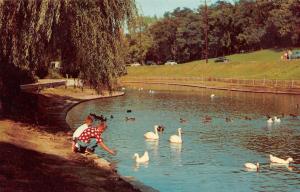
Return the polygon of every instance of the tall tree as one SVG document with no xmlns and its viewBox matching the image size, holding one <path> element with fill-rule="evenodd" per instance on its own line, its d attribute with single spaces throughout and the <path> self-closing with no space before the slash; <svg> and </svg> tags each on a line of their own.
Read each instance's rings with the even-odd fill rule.
<svg viewBox="0 0 300 192">
<path fill-rule="evenodd" d="M 162 20 L 161 20 L 154 24 L 150 27 L 150 31 L 152 35 L 154 41 L 153 48 L 149 50 L 155 52 L 150 54 L 155 58 L 156 59 L 153 59 L 159 62 L 164 62 L 169 59 L 173 59 L 175 58 L 176 50 L 176 46 L 175 42 L 176 36 L 177 26 L 177 22 L 174 18 L 167 16 L 167 17 Z"/>
<path fill-rule="evenodd" d="M 146 57 L 149 50 L 152 46 L 153 42 L 152 37 L 149 32 L 149 26 L 157 20 L 157 18 L 153 17 L 154 18 L 151 17 L 137 16 L 134 23 L 133 21 L 129 27 L 129 34 L 126 35 L 128 43 L 128 51 L 127 49 L 128 58 L 127 63 L 137 62 L 144 63 L 145 63 Z"/>
<path fill-rule="evenodd" d="M 16 0 L 1 0 L 0 6 L 0 95 L 2 100 L 16 94 L 19 86 L 21 82 L 20 75 L 25 74 L 32 80 L 38 68 L 41 66 L 47 67 L 47 60 L 57 49 L 61 50 L 65 68 L 74 68 L 80 70 L 80 78 L 99 91 L 102 86 L 110 88 L 112 80 L 123 72 L 124 68 L 124 60 L 120 51 L 121 47 L 121 29 L 124 25 L 125 20 L 130 20 L 135 12 L 135 5 L 134 0 L 125 0 L 121 1 L 115 0 Z"/>
</svg>

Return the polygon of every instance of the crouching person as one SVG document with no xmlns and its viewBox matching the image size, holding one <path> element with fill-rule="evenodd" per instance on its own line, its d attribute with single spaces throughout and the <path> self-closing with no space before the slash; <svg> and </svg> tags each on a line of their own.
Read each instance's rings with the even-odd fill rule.
<svg viewBox="0 0 300 192">
<path fill-rule="evenodd" d="M 79 137 L 78 136 L 77 142 L 81 149 L 82 148 L 86 148 L 86 151 L 90 153 L 94 152 L 96 154 L 99 156 L 101 155 L 101 148 L 113 155 L 116 155 L 116 151 L 113 150 L 106 146 L 101 136 L 104 131 L 106 130 L 107 126 L 105 121 L 103 121 L 96 127 L 90 127 L 84 130 Z"/>
<path fill-rule="evenodd" d="M 79 136 L 87 129 L 91 127 L 93 123 L 93 119 L 92 116 L 88 115 L 85 120 L 85 123 L 78 127 L 73 134 L 72 139 L 72 151 L 75 152 L 84 152 L 86 148 L 86 147 L 84 148 L 80 148 L 79 144 L 77 143 L 78 141 Z"/>
</svg>

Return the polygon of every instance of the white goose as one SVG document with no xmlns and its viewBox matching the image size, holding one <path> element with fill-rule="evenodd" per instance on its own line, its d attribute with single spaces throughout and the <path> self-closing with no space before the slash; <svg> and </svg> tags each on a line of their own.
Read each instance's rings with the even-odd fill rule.
<svg viewBox="0 0 300 192">
<path fill-rule="evenodd" d="M 276 117 L 275 115 L 274 117 L 274 122 L 276 123 L 280 123 L 281 121 L 281 119 Z"/>
<path fill-rule="evenodd" d="M 258 171 L 258 170 L 260 166 L 258 162 L 256 164 L 250 163 L 246 163 L 245 162 L 244 167 L 250 170 L 254 170 Z"/>
<path fill-rule="evenodd" d="M 157 128 L 158 130 L 158 125 L 155 125 L 154 127 L 155 133 L 153 132 L 148 132 L 144 134 L 144 136 L 146 139 L 150 139 L 155 140 L 159 139 L 158 131 Z"/>
<path fill-rule="evenodd" d="M 289 158 L 285 160 L 277 157 L 270 154 L 270 160 L 272 163 L 285 164 L 289 164 L 290 162 L 294 162 L 293 158 L 289 157 Z"/>
<path fill-rule="evenodd" d="M 141 157 L 140 158 L 138 153 L 135 153 L 134 156 L 136 163 L 144 163 L 149 161 L 149 156 L 147 151 L 145 151 L 144 155 Z"/>
<path fill-rule="evenodd" d="M 273 123 L 273 119 L 271 118 L 270 117 L 267 121 L 268 125 L 269 124 Z"/>
<path fill-rule="evenodd" d="M 213 94 L 211 94 L 210 97 L 213 98 L 216 96 Z"/>
<path fill-rule="evenodd" d="M 181 128 L 178 128 L 178 135 L 174 135 L 170 136 L 169 142 L 170 141 L 172 143 L 182 143 L 181 132 Z"/>
</svg>

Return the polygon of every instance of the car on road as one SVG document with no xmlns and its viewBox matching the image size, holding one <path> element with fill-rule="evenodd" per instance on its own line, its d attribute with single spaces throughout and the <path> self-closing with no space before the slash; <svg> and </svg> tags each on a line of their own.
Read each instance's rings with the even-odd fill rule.
<svg viewBox="0 0 300 192">
<path fill-rule="evenodd" d="M 296 50 L 292 52 L 291 59 L 300 59 L 300 50 Z"/>
<path fill-rule="evenodd" d="M 166 62 L 165 65 L 177 65 L 177 62 L 173 61 L 174 60 L 170 60 Z"/>
<path fill-rule="evenodd" d="M 156 63 L 155 62 L 150 60 L 151 61 L 146 61 L 146 65 L 156 65 Z"/>
<path fill-rule="evenodd" d="M 137 62 L 133 63 L 129 65 L 133 67 L 141 66 L 141 64 Z"/>
<path fill-rule="evenodd" d="M 224 57 L 219 57 L 215 59 L 214 62 L 224 62 L 226 63 L 230 60 L 228 58 Z"/>
</svg>

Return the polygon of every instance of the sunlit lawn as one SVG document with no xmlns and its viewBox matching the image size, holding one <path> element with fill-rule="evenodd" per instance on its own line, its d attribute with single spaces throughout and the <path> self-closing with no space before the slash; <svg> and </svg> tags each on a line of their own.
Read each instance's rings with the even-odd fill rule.
<svg viewBox="0 0 300 192">
<path fill-rule="evenodd" d="M 215 63 L 214 59 L 210 59 L 207 65 L 204 60 L 200 60 L 187 63 L 170 66 L 161 65 L 155 66 L 150 66 L 128 67 L 128 75 L 124 78 L 137 77 L 207 77 L 227 78 L 250 79 L 285 79 L 289 80 L 293 79 L 298 80 L 300 79 L 300 60 L 295 60 L 291 61 L 281 60 L 282 51 L 268 50 L 263 50 L 250 53 L 238 54 L 227 56 L 230 62 L 224 63 Z"/>
</svg>

